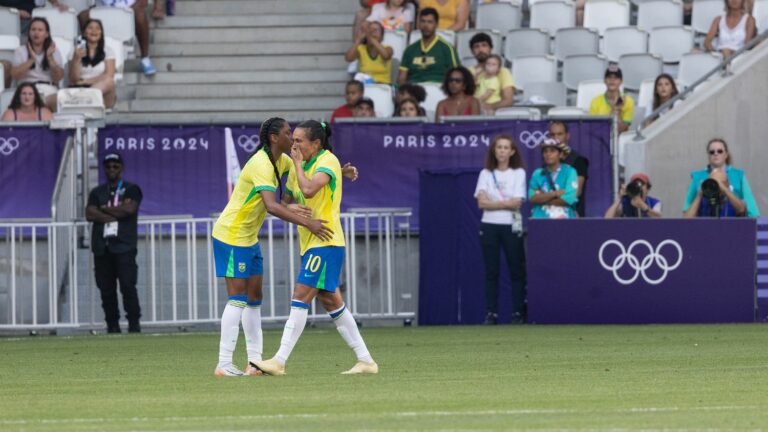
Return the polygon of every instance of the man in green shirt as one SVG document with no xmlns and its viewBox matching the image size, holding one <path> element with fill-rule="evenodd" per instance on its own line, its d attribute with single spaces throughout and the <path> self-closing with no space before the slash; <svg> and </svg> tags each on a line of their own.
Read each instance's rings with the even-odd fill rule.
<svg viewBox="0 0 768 432">
<path fill-rule="evenodd" d="M 455 51 L 452 45 L 441 39 L 436 33 L 439 16 L 435 8 L 426 8 L 419 11 L 418 25 L 422 35 L 422 39 L 408 46 L 404 52 L 399 69 L 398 84 L 402 85 L 407 82 L 442 82 L 447 71 L 459 64 Z"/>
</svg>

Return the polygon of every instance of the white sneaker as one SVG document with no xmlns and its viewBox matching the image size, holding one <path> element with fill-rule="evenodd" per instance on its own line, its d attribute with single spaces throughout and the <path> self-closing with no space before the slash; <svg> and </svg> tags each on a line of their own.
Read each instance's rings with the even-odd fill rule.
<svg viewBox="0 0 768 432">
<path fill-rule="evenodd" d="M 285 367 L 278 362 L 275 358 L 271 358 L 271 359 L 254 362 L 253 365 L 264 373 L 268 375 L 277 376 L 285 375 Z"/>
<path fill-rule="evenodd" d="M 374 362 L 370 362 L 358 361 L 351 369 L 341 373 L 342 374 L 378 374 L 378 365 Z"/>
<path fill-rule="evenodd" d="M 230 365 L 222 367 L 216 367 L 214 374 L 217 377 L 237 377 L 244 376 L 244 372 L 239 369 L 233 365 Z"/>
</svg>

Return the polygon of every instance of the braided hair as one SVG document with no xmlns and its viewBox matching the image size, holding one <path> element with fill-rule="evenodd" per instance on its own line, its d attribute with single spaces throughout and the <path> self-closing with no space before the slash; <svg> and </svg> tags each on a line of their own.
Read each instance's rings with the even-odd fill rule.
<svg viewBox="0 0 768 432">
<path fill-rule="evenodd" d="M 259 134 L 260 141 L 259 144 L 254 152 L 254 155 L 263 149 L 264 150 L 273 166 L 275 177 L 277 181 L 280 196 L 282 196 L 282 186 L 280 178 L 280 174 L 277 167 L 276 162 L 271 150 L 269 137 L 272 135 L 279 135 L 280 130 L 287 123 L 285 119 L 274 117 L 266 120 L 262 123 Z"/>
<path fill-rule="evenodd" d="M 331 132 L 330 125 L 325 122 L 320 122 L 313 120 L 309 120 L 301 123 L 296 127 L 307 130 L 307 138 L 311 141 L 319 139 L 321 142 L 321 148 L 332 152 L 333 149 L 330 143 Z"/>
</svg>

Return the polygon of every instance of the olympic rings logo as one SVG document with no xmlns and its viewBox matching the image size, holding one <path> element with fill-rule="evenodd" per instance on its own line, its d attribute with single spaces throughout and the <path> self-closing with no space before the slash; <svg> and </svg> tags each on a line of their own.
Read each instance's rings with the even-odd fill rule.
<svg viewBox="0 0 768 432">
<path fill-rule="evenodd" d="M 622 243 L 614 239 L 610 239 L 603 243 L 599 250 L 598 256 L 600 263 L 604 269 L 612 272 L 616 281 L 624 285 L 630 285 L 641 276 L 645 282 L 651 285 L 658 285 L 666 279 L 668 273 L 678 268 L 682 262 L 683 257 L 682 248 L 678 242 L 668 239 L 663 241 L 654 249 L 651 243 L 645 240 L 637 240 L 631 243 L 626 250 Z M 605 262 L 604 251 L 611 245 L 617 246 L 620 252 L 610 265 Z M 671 246 L 676 252 L 677 257 L 672 265 L 661 252 L 665 246 Z M 621 277 L 618 272 L 626 263 L 634 271 L 634 275 L 627 279 Z M 657 279 L 650 278 L 646 272 L 654 265 L 663 271 Z M 647 254 L 639 258 L 633 253 L 636 248 L 641 246 L 647 249 Z"/>
<path fill-rule="evenodd" d="M 240 135 L 237 140 L 238 145 L 244 150 L 249 153 L 255 151 L 260 141 L 260 140 L 258 135 Z"/>
<path fill-rule="evenodd" d="M 524 131 L 519 134 L 519 141 L 523 144 L 530 149 L 534 149 L 542 143 L 548 136 L 548 132 L 536 131 Z"/>
<path fill-rule="evenodd" d="M 7 156 L 11 155 L 20 145 L 19 141 L 16 137 L 6 138 L 0 137 L 0 154 Z"/>
</svg>

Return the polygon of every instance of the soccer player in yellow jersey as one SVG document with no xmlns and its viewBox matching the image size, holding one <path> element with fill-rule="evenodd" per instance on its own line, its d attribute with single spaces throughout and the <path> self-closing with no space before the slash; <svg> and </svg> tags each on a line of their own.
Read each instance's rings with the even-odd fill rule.
<svg viewBox="0 0 768 432">
<path fill-rule="evenodd" d="M 285 365 L 306 324 L 309 306 L 313 299 L 317 297 L 336 324 L 337 330 L 357 356 L 357 363 L 343 374 L 378 373 L 378 367 L 369 352 L 352 315 L 347 309 L 341 296 L 337 289 L 344 259 L 345 242 L 340 220 L 340 205 L 342 197 L 341 168 L 339 161 L 333 154 L 329 140 L 331 133 L 328 124 L 315 121 L 305 121 L 294 129 L 291 156 L 295 169 L 289 174 L 286 195 L 292 195 L 293 199 L 310 207 L 313 216 L 327 221 L 334 233 L 328 238 L 318 236 L 303 227 L 299 227 L 301 265 L 292 298 L 290 314 L 285 326 L 279 349 L 274 358 L 264 361 L 250 362 L 259 369 L 269 375 L 284 375 Z"/>
<path fill-rule="evenodd" d="M 270 118 L 263 123 L 260 130 L 260 144 L 243 168 L 230 199 L 214 226 L 212 233 L 216 275 L 225 278 L 229 299 L 222 314 L 219 362 L 214 372 L 215 376 L 243 376 L 243 372 L 233 365 L 232 359 L 239 333 L 241 319 L 246 339 L 246 345 L 249 361 L 261 360 L 262 340 L 260 307 L 262 298 L 263 260 L 258 241 L 258 234 L 267 213 L 301 226 L 318 239 L 331 240 L 337 236 L 333 229 L 324 225 L 325 220 L 311 219 L 311 209 L 302 205 L 286 206 L 276 200 L 276 191 L 281 188 L 280 175 L 293 170 L 293 163 L 286 153 L 291 149 L 291 132 L 288 122 L 280 118 Z M 259 370 L 248 367 L 245 374 L 260 375 Z"/>
</svg>

